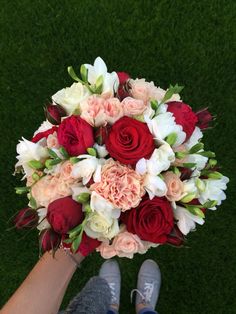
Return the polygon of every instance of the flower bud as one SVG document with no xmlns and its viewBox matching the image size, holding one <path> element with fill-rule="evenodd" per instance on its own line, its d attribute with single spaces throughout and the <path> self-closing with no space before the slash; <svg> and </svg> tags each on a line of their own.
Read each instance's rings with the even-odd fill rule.
<svg viewBox="0 0 236 314">
<path fill-rule="evenodd" d="M 66 116 L 66 113 L 63 108 L 59 105 L 57 105 L 49 104 L 49 106 L 48 104 L 44 110 L 45 111 L 45 115 L 47 119 L 51 124 L 56 125 L 57 125 L 61 123 L 61 117 Z"/>
<path fill-rule="evenodd" d="M 168 244 L 176 246 L 180 246 L 183 245 L 185 238 L 184 240 L 184 236 L 181 232 L 177 226 L 178 225 L 174 225 L 174 227 L 171 232 L 168 236 L 167 241 Z"/>
<path fill-rule="evenodd" d="M 44 229 L 40 234 L 39 239 L 40 247 L 42 250 L 44 252 L 53 250 L 54 253 L 58 248 L 61 242 L 61 236 L 52 229 Z"/>
<path fill-rule="evenodd" d="M 32 160 L 28 162 L 29 167 L 31 167 L 33 169 L 42 169 L 43 167 L 43 165 L 40 161 L 36 160 Z"/>
<path fill-rule="evenodd" d="M 213 117 L 209 111 L 207 109 L 209 108 L 205 108 L 197 112 L 196 113 L 198 120 L 197 125 L 200 129 L 204 130 L 208 128 L 210 123 L 213 119 Z"/>
<path fill-rule="evenodd" d="M 77 196 L 77 201 L 80 203 L 84 204 L 88 202 L 90 198 L 90 193 L 82 193 Z"/>
<path fill-rule="evenodd" d="M 117 93 L 120 100 L 122 101 L 124 98 L 129 96 L 128 86 L 128 82 L 130 77 L 128 73 L 124 72 L 117 72 L 117 73 L 119 80 L 119 84 L 118 91 Z"/>
<path fill-rule="evenodd" d="M 96 157 L 97 155 L 96 149 L 94 148 L 90 148 L 92 147 L 88 148 L 87 147 L 87 151 L 89 155 Z"/>
<path fill-rule="evenodd" d="M 195 193 L 188 193 L 187 195 L 183 197 L 180 201 L 184 203 L 188 203 L 192 201 L 196 196 Z"/>
<path fill-rule="evenodd" d="M 196 185 L 200 192 L 201 190 L 201 192 L 205 191 L 205 184 L 201 179 L 197 178 L 195 182 L 196 182 Z"/>
<path fill-rule="evenodd" d="M 17 229 L 32 228 L 36 227 L 38 223 L 38 216 L 37 211 L 32 209 L 33 208 L 25 208 L 21 210 L 20 210 L 14 220 L 14 223 Z"/>
</svg>

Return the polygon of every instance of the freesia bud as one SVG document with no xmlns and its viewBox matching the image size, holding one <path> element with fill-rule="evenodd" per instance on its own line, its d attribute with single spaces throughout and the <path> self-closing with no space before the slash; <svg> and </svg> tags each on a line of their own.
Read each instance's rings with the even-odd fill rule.
<svg viewBox="0 0 236 314">
<path fill-rule="evenodd" d="M 205 191 L 205 184 L 201 179 L 197 178 L 195 182 L 196 182 L 196 185 L 198 189 L 202 192 Z"/>
<path fill-rule="evenodd" d="M 195 193 L 189 193 L 181 199 L 181 202 L 185 203 L 189 203 L 190 202 L 196 197 Z"/>
<path fill-rule="evenodd" d="M 42 169 L 43 168 L 43 164 L 39 161 L 35 160 L 32 160 L 28 162 L 29 167 L 31 167 L 33 169 Z"/>
<path fill-rule="evenodd" d="M 90 193 L 82 193 L 77 196 L 77 201 L 80 203 L 84 204 L 88 202 L 90 198 Z"/>
</svg>

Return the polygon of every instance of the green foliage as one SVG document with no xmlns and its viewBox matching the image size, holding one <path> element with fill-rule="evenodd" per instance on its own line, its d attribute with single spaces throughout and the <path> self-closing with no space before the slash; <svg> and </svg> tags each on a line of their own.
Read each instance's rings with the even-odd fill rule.
<svg viewBox="0 0 236 314">
<path fill-rule="evenodd" d="M 37 231 L 34 231 L 21 240 L 23 234 L 13 230 L 7 232 L 9 218 L 19 209 L 27 206 L 28 200 L 15 194 L 14 187 L 23 185 L 13 176 L 17 141 L 23 136 L 29 140 L 36 129 L 44 119 L 43 107 L 55 92 L 73 83 L 67 72 L 67 65 L 73 65 L 79 75 L 80 65 L 87 63 L 93 64 L 95 58 L 100 55 L 105 61 L 110 72 L 114 70 L 127 72 L 133 77 L 145 78 L 166 89 L 177 83 L 186 87 L 181 93 L 182 99 L 196 110 L 206 107 L 217 116 L 217 127 L 205 133 L 203 140 L 206 151 L 211 150 L 216 153 L 218 164 L 223 166 L 222 172 L 231 178 L 227 194 L 228 199 L 221 206 L 218 212 L 207 210 L 205 224 L 189 235 L 187 245 L 189 249 L 177 249 L 167 246 L 161 246 L 151 250 L 145 255 L 137 255 L 132 261 L 128 259 L 119 259 L 122 274 L 121 313 L 134 313 L 134 306 L 130 304 L 130 290 L 136 287 L 136 277 L 141 264 L 147 257 L 158 261 L 162 273 L 163 283 L 158 304 L 158 312 L 168 314 L 195 314 L 236 313 L 236 290 L 235 267 L 236 262 L 235 203 L 235 137 L 236 114 L 235 109 L 236 90 L 235 69 L 236 51 L 233 43 L 236 42 L 236 27 L 235 22 L 236 2 L 232 0 L 200 0 L 185 1 L 155 0 L 137 1 L 131 0 L 95 1 L 91 0 L 11 1 L 2 0 L 1 5 L 0 93 L 1 141 L 1 172 L 0 249 L 1 253 L 0 266 L 0 308 L 21 283 L 38 259 L 38 248 Z M 66 294 L 63 306 L 79 291 L 90 277 L 97 274 L 103 260 L 95 253 L 84 261 L 82 266 L 74 276 Z"/>
</svg>

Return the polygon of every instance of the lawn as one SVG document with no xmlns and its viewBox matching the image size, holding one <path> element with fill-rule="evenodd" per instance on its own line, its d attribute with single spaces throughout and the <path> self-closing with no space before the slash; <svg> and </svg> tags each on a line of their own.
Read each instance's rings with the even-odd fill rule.
<svg viewBox="0 0 236 314">
<path fill-rule="evenodd" d="M 130 290 L 135 288 L 136 275 L 144 258 L 152 258 L 158 262 L 162 271 L 163 283 L 158 308 L 159 312 L 164 314 L 211 314 L 236 313 L 236 277 L 235 273 L 236 257 L 236 236 L 235 227 L 236 211 L 234 201 L 236 183 L 235 169 L 236 81 L 235 76 L 236 64 L 236 2 L 232 0 L 118 0 L 81 0 L 61 1 L 32 0 L 12 1 L 2 0 L 0 8 L 0 64 L 0 132 L 1 136 L 0 155 L 1 160 L 0 243 L 0 306 L 2 306 L 19 285 L 38 259 L 37 232 L 27 234 L 7 229 L 12 226 L 7 222 L 17 209 L 24 208 L 27 199 L 15 195 L 14 188 L 17 184 L 12 174 L 14 169 L 17 141 L 22 136 L 29 138 L 44 118 L 42 107 L 56 91 L 73 83 L 65 70 L 69 64 L 78 70 L 81 63 L 92 63 L 96 56 L 101 56 L 106 62 L 110 71 L 126 71 L 134 77 L 144 77 L 167 89 L 170 83 L 178 83 L 185 86 L 182 95 L 184 100 L 196 110 L 207 106 L 217 117 L 216 129 L 206 131 L 204 141 L 207 148 L 216 152 L 219 163 L 223 166 L 224 172 L 231 180 L 227 192 L 228 198 L 216 212 L 208 212 L 204 226 L 198 226 L 197 231 L 188 236 L 188 248 L 181 249 L 165 246 L 150 250 L 146 256 L 136 256 L 133 260 L 119 259 L 123 278 L 121 298 L 121 313 L 135 313 L 130 304 Z M 96 253 L 85 260 L 81 269 L 75 274 L 64 299 L 63 306 L 77 293 L 89 278 L 97 273 L 102 260 Z"/>
</svg>

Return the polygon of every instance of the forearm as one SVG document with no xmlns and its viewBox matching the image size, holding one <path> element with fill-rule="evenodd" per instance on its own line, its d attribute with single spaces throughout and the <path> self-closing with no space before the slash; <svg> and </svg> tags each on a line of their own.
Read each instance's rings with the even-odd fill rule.
<svg viewBox="0 0 236 314">
<path fill-rule="evenodd" d="M 54 259 L 50 253 L 45 253 L 35 266 L 22 284 L 10 299 L 1 311 L 1 314 L 52 314 L 57 313 L 70 280 L 76 269 L 76 263 L 61 249 L 56 252 Z M 83 256 L 77 253 L 76 258 L 79 263 L 83 260 Z"/>
</svg>

